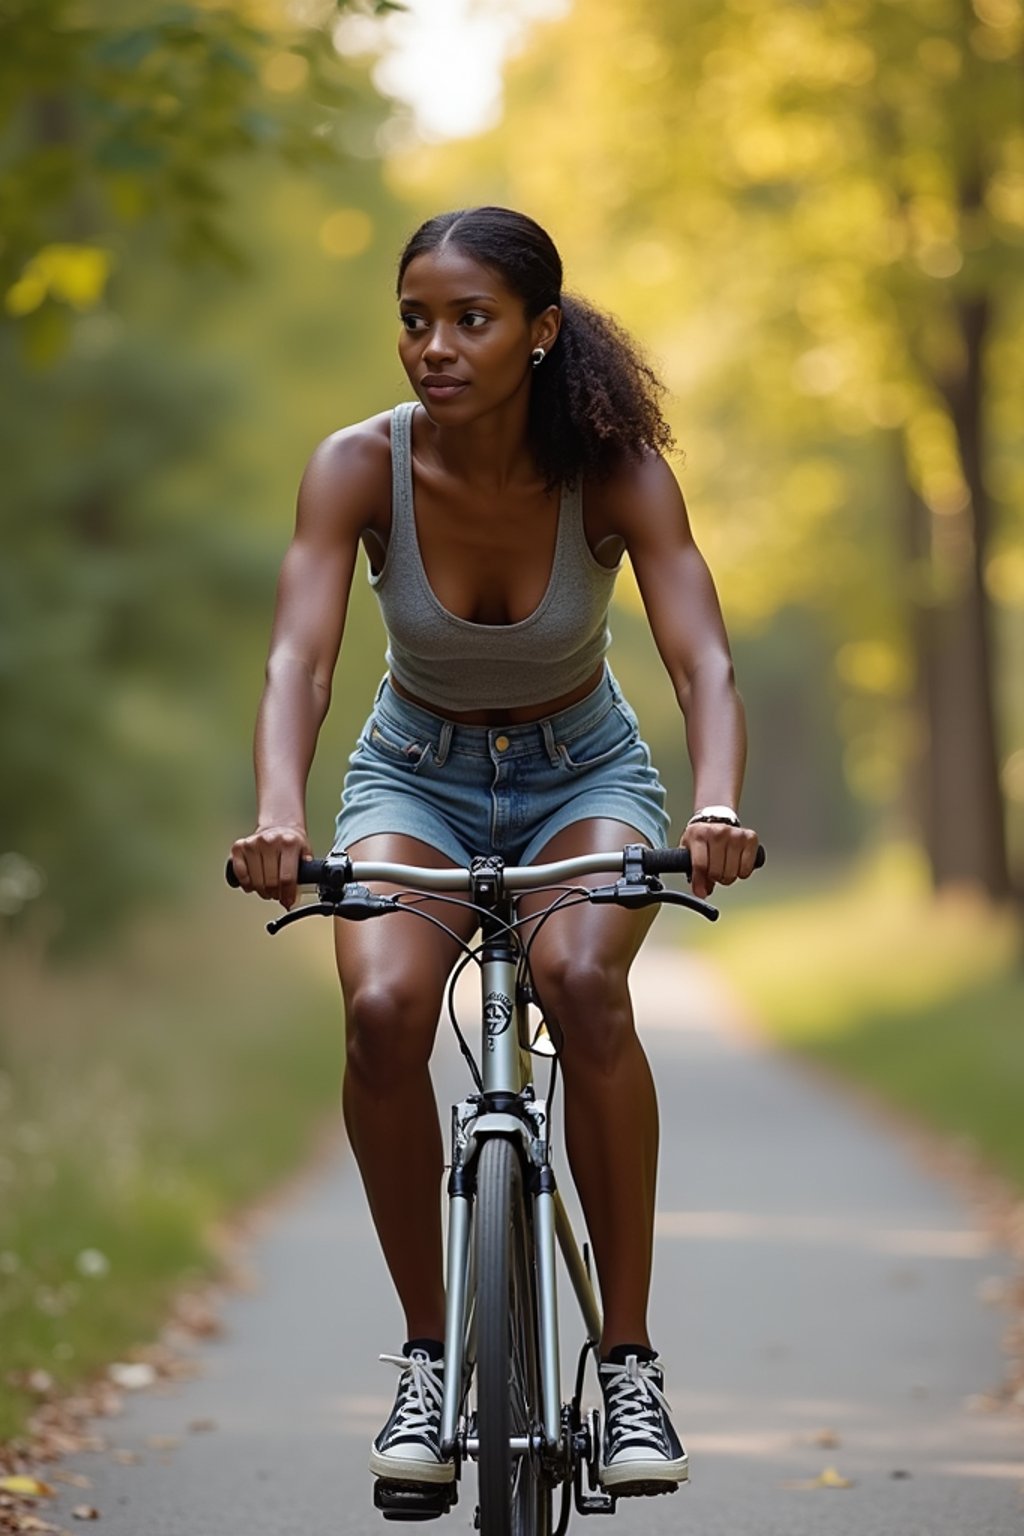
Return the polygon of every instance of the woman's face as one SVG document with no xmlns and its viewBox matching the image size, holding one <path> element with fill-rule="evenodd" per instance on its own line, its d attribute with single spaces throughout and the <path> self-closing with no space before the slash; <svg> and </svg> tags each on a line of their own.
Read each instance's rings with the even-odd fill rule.
<svg viewBox="0 0 1024 1536">
<path fill-rule="evenodd" d="M 531 322 L 527 319 L 522 299 L 510 290 L 496 272 L 451 245 L 413 258 L 403 276 L 399 298 L 402 327 L 398 353 L 416 394 L 432 418 L 445 425 L 465 422 L 499 406 L 520 391 L 528 389 L 531 349 L 546 342 L 542 331 L 551 329 L 551 310 Z"/>
</svg>

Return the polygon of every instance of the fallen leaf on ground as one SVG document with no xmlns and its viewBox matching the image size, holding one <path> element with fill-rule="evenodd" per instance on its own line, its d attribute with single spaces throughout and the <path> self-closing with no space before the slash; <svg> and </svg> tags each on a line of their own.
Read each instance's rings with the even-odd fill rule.
<svg viewBox="0 0 1024 1536">
<path fill-rule="evenodd" d="M 93 1485 L 91 1479 L 84 1474 L 58 1469 L 52 1472 L 53 1480 L 84 1490 L 90 1489 Z"/>
<path fill-rule="evenodd" d="M 0 1489 L 6 1492 L 20 1497 L 39 1498 L 48 1498 L 54 1496 L 54 1489 L 48 1484 L 32 1476 L 21 1474 L 14 1474 L 0 1478 Z"/>
<path fill-rule="evenodd" d="M 83 1504 L 74 1507 L 72 1513 L 74 1518 L 80 1520 L 95 1520 L 99 1518 L 99 1510 L 93 1506 Z"/>
<path fill-rule="evenodd" d="M 841 1443 L 840 1436 L 834 1429 L 824 1428 L 811 1436 L 811 1443 L 821 1448 L 837 1448 Z"/>
<path fill-rule="evenodd" d="M 18 1520 L 17 1529 L 21 1532 L 36 1532 L 59 1533 L 61 1528 L 34 1515 L 22 1515 Z"/>
<path fill-rule="evenodd" d="M 192 1419 L 188 1425 L 189 1432 L 206 1432 L 214 1430 L 218 1427 L 214 1418 L 204 1417 Z"/>
<path fill-rule="evenodd" d="M 140 1390 L 152 1385 L 157 1377 L 157 1371 L 152 1363 L 141 1361 L 135 1362 L 115 1362 L 108 1367 L 107 1375 L 114 1384 L 124 1390 Z"/>
<path fill-rule="evenodd" d="M 224 1331 L 223 1324 L 215 1309 L 208 1299 L 200 1296 L 186 1294 L 179 1298 L 174 1310 L 174 1317 L 179 1326 L 195 1337 L 209 1338 L 221 1336 Z"/>
<path fill-rule="evenodd" d="M 804 1491 L 822 1488 L 837 1489 L 847 1489 L 853 1486 L 852 1480 L 845 1478 L 836 1468 L 829 1466 L 824 1469 L 816 1478 L 792 1480 L 787 1481 L 782 1485 L 787 1488 Z"/>
</svg>

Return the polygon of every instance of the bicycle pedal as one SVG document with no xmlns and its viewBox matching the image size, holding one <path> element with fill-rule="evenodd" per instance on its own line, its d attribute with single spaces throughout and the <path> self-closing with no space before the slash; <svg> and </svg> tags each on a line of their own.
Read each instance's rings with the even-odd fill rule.
<svg viewBox="0 0 1024 1536">
<path fill-rule="evenodd" d="M 384 1519 L 394 1521 L 423 1521 L 437 1518 L 447 1513 L 457 1500 L 456 1483 L 438 1484 L 421 1484 L 390 1482 L 375 1478 L 373 1493 L 374 1506 L 381 1510 Z"/>
</svg>

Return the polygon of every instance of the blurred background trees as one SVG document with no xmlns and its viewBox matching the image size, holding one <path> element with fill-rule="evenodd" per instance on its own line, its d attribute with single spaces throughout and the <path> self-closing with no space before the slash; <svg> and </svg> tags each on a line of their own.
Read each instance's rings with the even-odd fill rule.
<svg viewBox="0 0 1024 1536">
<path fill-rule="evenodd" d="M 86 946 L 117 933 L 120 912 L 142 901 L 132 872 L 145 868 L 148 897 L 194 884 L 197 854 L 220 843 L 232 794 L 247 777 L 246 749 L 276 568 L 303 459 L 321 434 L 373 406 L 373 382 L 353 379 L 336 360 L 372 343 L 379 357 L 391 322 L 387 284 L 368 279 L 390 260 L 398 215 L 382 187 L 373 136 L 388 113 L 361 68 L 348 65 L 332 46 L 331 27 L 346 6 L 309 7 L 301 27 L 284 5 L 85 5 L 47 0 L 6 7 L 0 56 L 0 270 L 5 490 L 0 518 L 0 714 L 4 720 L 0 784 L 0 911 L 16 922 L 32 915 L 61 946 Z"/>
<path fill-rule="evenodd" d="M 533 211 L 560 239 L 571 281 L 635 327 L 666 374 L 693 520 L 722 590 L 754 731 L 748 811 L 782 855 L 826 862 L 893 835 L 919 840 L 938 886 L 966 881 L 1002 898 L 1024 853 L 1022 458 L 1020 440 L 1024 178 L 1020 0 L 821 0 L 815 4 L 704 0 L 639 16 L 626 0 L 606 0 L 538 25 L 507 72 L 505 109 L 496 128 L 449 144 L 428 144 L 372 80 L 391 7 L 314 1 L 99 7 L 50 0 L 7 5 L 0 70 L 4 421 L 6 476 L 0 597 L 0 686 L 4 716 L 0 905 L 86 944 L 128 895 L 124 875 L 135 850 L 170 879 L 187 879 L 198 850 L 249 803 L 245 741 L 258 688 L 273 577 L 302 463 L 320 435 L 404 393 L 390 344 L 392 259 L 406 229 L 436 207 L 501 200 Z M 346 742 L 371 686 L 380 629 L 360 587 L 336 710 L 313 782 L 313 814 L 325 840 Z M 667 686 L 651 679 L 645 625 L 627 580 L 621 592 L 616 659 L 686 809 L 685 772 Z"/>
<path fill-rule="evenodd" d="M 526 207 L 561 233 L 573 281 L 621 311 L 644 336 L 668 376 L 696 526 L 724 592 L 758 729 L 752 792 L 771 841 L 811 845 L 839 851 L 851 817 L 822 789 L 823 731 L 839 724 L 846 786 L 862 809 L 857 834 L 909 832 L 925 846 L 936 885 L 972 882 L 999 899 L 1009 890 L 1004 802 L 1010 801 L 1014 858 L 1021 860 L 1022 695 L 1021 384 L 1024 163 L 1021 8 L 1016 0 L 823 0 L 813 5 L 744 0 L 637 11 L 624 0 L 604 0 L 540 30 L 512 73 L 502 124 L 477 142 L 411 152 L 402 184 L 434 200 L 455 181 L 467 202 L 489 197 Z M 786 659 L 781 699 L 769 681 L 795 629 L 806 637 Z M 760 655 L 776 714 L 760 715 Z M 820 708 L 823 668 L 828 672 L 834 707 Z"/>
</svg>

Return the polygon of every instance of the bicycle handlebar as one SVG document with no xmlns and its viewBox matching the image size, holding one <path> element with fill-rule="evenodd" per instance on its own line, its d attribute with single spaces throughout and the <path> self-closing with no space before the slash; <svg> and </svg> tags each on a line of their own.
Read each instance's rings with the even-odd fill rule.
<svg viewBox="0 0 1024 1536">
<path fill-rule="evenodd" d="M 322 886 L 337 878 L 339 886 L 372 881 L 389 881 L 421 892 L 464 893 L 472 889 L 471 872 L 465 868 L 433 868 L 380 861 L 351 861 L 341 855 L 322 859 L 300 860 L 298 875 L 298 886 Z M 589 874 L 623 874 L 626 858 L 622 849 L 606 853 L 593 853 L 555 862 L 526 866 L 507 866 L 501 871 L 505 890 L 515 891 L 564 883 Z M 640 855 L 644 874 L 679 873 L 690 879 L 692 871 L 689 849 L 681 848 L 643 848 Z M 236 889 L 241 886 L 229 859 L 224 873 L 228 885 Z M 765 849 L 759 845 L 755 862 L 756 869 L 765 864 Z"/>
</svg>

